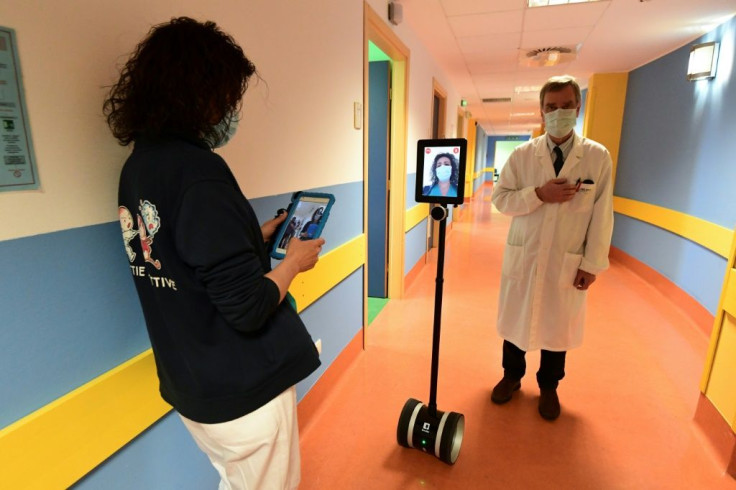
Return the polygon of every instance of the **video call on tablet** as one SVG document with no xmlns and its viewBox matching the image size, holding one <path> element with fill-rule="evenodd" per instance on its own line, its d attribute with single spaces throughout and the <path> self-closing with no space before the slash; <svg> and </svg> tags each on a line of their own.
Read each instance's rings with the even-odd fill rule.
<svg viewBox="0 0 736 490">
<path fill-rule="evenodd" d="M 435 139 L 419 140 L 417 148 L 417 169 L 416 178 L 415 201 L 442 204 L 462 204 L 464 199 L 467 141 L 461 137 L 453 139 Z"/>
<path fill-rule="evenodd" d="M 288 216 L 277 231 L 271 252 L 272 257 L 281 259 L 285 256 L 290 240 L 296 238 L 304 240 L 314 239 L 319 237 L 328 218 L 331 207 L 335 200 L 334 195 L 323 193 L 298 192 L 292 197 L 292 201 L 287 210 Z"/>
</svg>

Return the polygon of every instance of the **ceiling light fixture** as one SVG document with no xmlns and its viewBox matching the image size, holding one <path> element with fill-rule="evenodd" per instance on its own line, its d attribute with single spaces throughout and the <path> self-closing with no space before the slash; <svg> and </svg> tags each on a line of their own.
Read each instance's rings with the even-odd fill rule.
<svg viewBox="0 0 736 490">
<path fill-rule="evenodd" d="M 541 90 L 542 86 L 540 85 L 537 85 L 533 86 L 517 86 L 514 90 L 515 93 L 518 94 L 530 92 L 537 93 Z"/>
<path fill-rule="evenodd" d="M 537 7 L 541 7 L 550 6 L 571 4 L 582 3 L 596 2 L 602 0 L 528 0 L 528 7 L 532 8 Z"/>
<path fill-rule="evenodd" d="M 556 46 L 540 48 L 531 50 L 525 53 L 520 53 L 520 64 L 531 67 L 542 67 L 553 66 L 572 61 L 576 58 L 580 45 L 570 47 L 564 46 Z"/>
</svg>

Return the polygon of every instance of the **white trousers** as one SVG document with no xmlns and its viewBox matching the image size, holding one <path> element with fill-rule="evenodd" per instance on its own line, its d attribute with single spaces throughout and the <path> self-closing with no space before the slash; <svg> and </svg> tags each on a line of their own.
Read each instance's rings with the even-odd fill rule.
<svg viewBox="0 0 736 490">
<path fill-rule="evenodd" d="M 300 461 L 298 427 L 296 413 L 296 389 L 292 387 L 257 410 L 235 420 L 216 424 L 203 424 L 192 421 L 180 415 L 183 422 L 192 435 L 199 448 L 207 455 L 221 477 L 219 490 L 287 490 L 298 488 L 300 480 Z"/>
</svg>

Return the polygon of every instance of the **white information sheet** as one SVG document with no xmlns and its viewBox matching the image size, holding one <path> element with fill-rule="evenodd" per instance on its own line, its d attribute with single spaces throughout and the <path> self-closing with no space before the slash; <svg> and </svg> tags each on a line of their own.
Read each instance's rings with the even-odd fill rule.
<svg viewBox="0 0 736 490">
<path fill-rule="evenodd" d="M 0 27 L 0 191 L 38 189 L 39 183 L 25 102 L 22 79 L 14 29 Z"/>
</svg>

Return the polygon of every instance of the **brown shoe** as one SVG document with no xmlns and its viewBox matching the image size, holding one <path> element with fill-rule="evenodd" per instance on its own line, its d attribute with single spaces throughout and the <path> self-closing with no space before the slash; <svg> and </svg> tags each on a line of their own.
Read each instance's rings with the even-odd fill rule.
<svg viewBox="0 0 736 490">
<path fill-rule="evenodd" d="M 514 380 L 504 377 L 493 389 L 491 399 L 495 404 L 503 404 L 511 400 L 513 392 L 520 389 L 520 380 Z"/>
<path fill-rule="evenodd" d="M 539 413 L 544 419 L 552 421 L 557 419 L 560 414 L 560 405 L 558 396 L 555 389 L 540 389 L 540 395 L 538 409 Z"/>
</svg>

